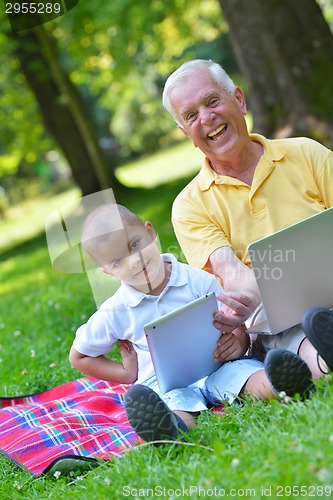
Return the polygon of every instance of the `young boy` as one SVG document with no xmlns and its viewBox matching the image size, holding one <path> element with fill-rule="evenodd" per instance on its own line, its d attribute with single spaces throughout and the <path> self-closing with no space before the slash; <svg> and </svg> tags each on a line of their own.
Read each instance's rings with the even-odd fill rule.
<svg viewBox="0 0 333 500">
<path fill-rule="evenodd" d="M 96 378 L 134 385 L 130 388 L 125 396 L 125 406 L 128 418 L 135 431 L 145 440 L 154 441 L 163 438 L 177 439 L 179 429 L 186 432 L 195 425 L 195 418 L 200 412 L 225 400 L 231 402 L 239 395 L 249 393 L 258 398 L 265 399 L 274 397 L 276 391 L 284 390 L 290 394 L 304 393 L 310 384 L 310 373 L 306 365 L 297 355 L 280 350 L 265 367 L 258 359 L 241 358 L 249 348 L 249 338 L 240 327 L 232 333 L 221 335 L 213 359 L 225 362 L 219 369 L 208 377 L 188 387 L 173 390 L 160 397 L 158 386 L 144 331 L 144 325 L 169 312 L 210 292 L 221 294 L 223 290 L 215 277 L 206 272 L 178 262 L 172 254 L 160 254 L 156 242 L 156 234 L 150 222 L 145 222 L 121 205 L 113 204 L 100 206 L 88 215 L 83 225 L 81 239 L 84 248 L 104 273 L 112 275 L 121 281 L 121 286 L 77 332 L 69 357 L 71 364 L 80 371 Z M 121 364 L 105 356 L 117 340 L 122 358 Z M 289 374 L 287 380 L 281 379 L 281 369 Z"/>
</svg>

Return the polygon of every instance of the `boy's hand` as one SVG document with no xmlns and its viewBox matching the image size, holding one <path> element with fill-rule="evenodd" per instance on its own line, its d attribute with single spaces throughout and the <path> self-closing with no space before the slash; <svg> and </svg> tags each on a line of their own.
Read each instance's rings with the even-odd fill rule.
<svg viewBox="0 0 333 500">
<path fill-rule="evenodd" d="M 237 336 L 232 333 L 223 333 L 217 342 L 217 347 L 214 353 L 214 361 L 218 362 L 223 361 L 229 361 L 234 360 L 238 358 L 244 354 L 244 349 L 242 344 L 240 340 Z"/>
<path fill-rule="evenodd" d="M 138 372 L 138 367 L 137 354 L 131 342 L 127 340 L 119 340 L 117 341 L 122 360 L 123 369 L 127 371 L 132 375 L 134 380 L 138 379 L 137 378 Z"/>
</svg>

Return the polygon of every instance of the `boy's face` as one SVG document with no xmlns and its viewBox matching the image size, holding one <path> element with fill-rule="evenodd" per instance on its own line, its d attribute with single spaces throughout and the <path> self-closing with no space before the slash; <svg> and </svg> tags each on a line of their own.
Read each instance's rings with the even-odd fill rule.
<svg viewBox="0 0 333 500">
<path fill-rule="evenodd" d="M 155 242 L 156 235 L 150 222 L 146 222 L 144 225 L 126 226 L 123 230 L 119 230 L 110 235 L 110 239 L 98 253 L 99 260 L 103 263 L 102 267 L 102 271 L 113 276 L 136 289 L 145 293 L 149 293 L 161 283 L 165 277 L 164 264 L 157 246 Z"/>
</svg>

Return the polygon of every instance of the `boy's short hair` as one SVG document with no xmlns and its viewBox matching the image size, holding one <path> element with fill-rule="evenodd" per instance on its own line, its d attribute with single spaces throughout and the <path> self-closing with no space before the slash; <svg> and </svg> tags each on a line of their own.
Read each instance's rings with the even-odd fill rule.
<svg viewBox="0 0 333 500">
<path fill-rule="evenodd" d="M 138 216 L 123 206 L 118 204 L 105 204 L 98 207 L 89 214 L 84 221 L 81 231 L 81 241 L 83 246 L 86 251 L 98 265 L 104 264 L 98 261 L 98 259 L 96 254 L 101 246 L 110 241 L 112 236 L 117 237 L 117 232 L 125 230 L 127 226 L 144 226 L 143 220 Z"/>
</svg>

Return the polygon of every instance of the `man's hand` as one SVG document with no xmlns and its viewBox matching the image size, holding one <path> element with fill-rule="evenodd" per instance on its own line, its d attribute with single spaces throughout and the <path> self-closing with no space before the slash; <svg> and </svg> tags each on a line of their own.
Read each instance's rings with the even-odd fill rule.
<svg viewBox="0 0 333 500">
<path fill-rule="evenodd" d="M 231 292 L 227 292 L 224 294 L 216 294 L 216 298 L 226 306 L 222 308 L 214 315 L 214 325 L 220 332 L 230 333 L 237 327 L 243 324 L 257 307 L 257 300 L 251 296 L 243 293 Z"/>
<path fill-rule="evenodd" d="M 216 296 L 226 306 L 219 311 L 219 315 L 216 317 L 217 327 L 220 331 L 230 333 L 235 327 L 239 326 L 245 322 L 259 305 L 261 301 L 261 298 L 253 271 L 242 262 L 229 246 L 217 248 L 211 255 L 209 261 L 212 272 L 222 280 L 225 294 Z"/>
</svg>

